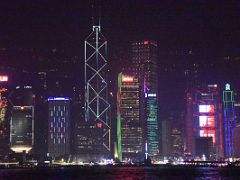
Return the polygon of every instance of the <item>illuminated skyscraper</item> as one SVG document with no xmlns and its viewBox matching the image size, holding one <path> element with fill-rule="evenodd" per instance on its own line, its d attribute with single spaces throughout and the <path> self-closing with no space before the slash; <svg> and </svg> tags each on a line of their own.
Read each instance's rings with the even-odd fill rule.
<svg viewBox="0 0 240 180">
<path fill-rule="evenodd" d="M 108 92 L 107 71 L 107 42 L 105 38 L 101 32 L 100 26 L 93 26 L 93 32 L 86 38 L 85 43 L 85 119 L 86 123 L 89 128 L 89 133 L 86 138 L 88 139 L 92 139 L 91 151 L 88 152 L 93 156 L 105 155 L 109 155 L 110 151 L 110 121 L 109 117 L 110 105 L 108 101 Z"/>
<path fill-rule="evenodd" d="M 48 99 L 48 152 L 50 156 L 57 157 L 70 154 L 70 100 L 69 98 L 61 97 L 51 97 L 49 98 Z"/>
<path fill-rule="evenodd" d="M 140 116 L 140 85 L 137 77 L 133 75 L 124 74 L 120 73 L 118 77 L 118 86 L 117 109 L 117 125 L 118 147 L 118 158 L 121 160 L 132 158 L 130 159 L 141 159 L 143 152 L 143 135 L 142 122 Z"/>
<path fill-rule="evenodd" d="M 225 157 L 230 158 L 228 157 L 233 157 L 234 153 L 234 128 L 236 123 L 235 120 L 234 100 L 234 94 L 232 90 L 231 89 L 230 84 L 226 84 L 225 86 L 225 90 L 223 92 L 223 109 L 224 127 L 224 131 L 225 149 Z"/>
<path fill-rule="evenodd" d="M 117 124 L 118 146 L 118 155 L 120 160 L 128 159 L 128 158 L 140 160 L 143 153 L 143 135 L 142 122 L 140 116 L 140 92 L 139 94 L 140 85 L 139 87 L 138 77 L 120 73 L 118 76 L 118 92 L 117 103 L 118 101 L 117 110 Z"/>
<path fill-rule="evenodd" d="M 132 62 L 134 73 L 138 78 L 141 87 L 140 92 L 140 97 L 141 117 L 145 120 L 143 121 L 144 133 L 144 144 L 147 143 L 148 148 L 148 152 L 147 152 L 150 157 L 156 157 L 159 153 L 159 134 L 158 129 L 159 131 L 158 118 L 158 91 L 157 68 L 157 43 L 153 41 L 136 41 L 132 43 Z"/>
<path fill-rule="evenodd" d="M 19 153 L 29 153 L 29 151 L 33 148 L 34 140 L 34 110 L 33 106 L 13 106 L 12 112 L 12 116 L 10 124 L 10 140 L 11 148 L 14 152 Z"/>
<path fill-rule="evenodd" d="M 217 159 L 224 157 L 223 152 L 223 133 L 222 106 L 218 86 L 217 84 L 211 84 L 206 87 L 201 88 L 193 90 L 192 92 L 188 94 L 187 105 L 186 129 L 187 141 L 187 148 L 188 152 L 195 156 L 202 156 L 202 151 L 199 151 L 199 148 L 197 148 L 198 143 L 203 143 L 208 144 L 209 148 L 205 149 L 205 155 L 208 154 L 210 156 L 206 158 Z"/>
<path fill-rule="evenodd" d="M 6 76 L 0 76 L 0 159 L 4 159 L 5 157 L 8 153 L 9 149 L 9 122 L 7 118 L 8 100 L 7 102 L 6 94 L 7 90 L 5 87 L 6 84 L 8 80 L 8 77 Z"/>
<path fill-rule="evenodd" d="M 24 86 L 17 86 L 10 99 L 13 104 L 11 121 L 10 122 L 10 147 L 14 152 L 19 153 L 28 153 L 32 150 L 34 143 L 34 109 L 34 103 L 35 95 L 34 95 L 32 90 L 32 86 L 26 85 Z"/>
</svg>

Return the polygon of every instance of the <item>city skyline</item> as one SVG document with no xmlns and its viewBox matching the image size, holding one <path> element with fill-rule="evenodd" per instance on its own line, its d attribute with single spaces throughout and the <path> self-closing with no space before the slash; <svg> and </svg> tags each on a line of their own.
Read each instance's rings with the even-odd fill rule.
<svg viewBox="0 0 240 180">
<path fill-rule="evenodd" d="M 115 151 L 120 161 L 137 161 L 148 160 L 157 161 L 165 156 L 171 160 L 175 158 L 221 160 L 234 157 L 238 150 L 235 142 L 238 137 L 240 90 L 239 77 L 240 54 L 239 50 L 240 34 L 238 20 L 240 16 L 240 3 L 234 1 L 223 3 L 199 1 L 189 2 L 167 2 L 150 0 L 130 1 L 97 1 L 57 2 L 3 2 L 0 11 L 3 15 L 0 21 L 3 27 L 0 31 L 0 77 L 4 83 L 0 82 L 2 106 L 0 110 L 5 113 L 0 125 L 2 132 L 1 140 L 6 140 L 6 136 L 10 136 L 9 146 L 15 152 L 30 153 L 42 158 L 64 158 L 68 157 L 68 161 L 100 161 L 104 158 L 113 158 Z"/>
</svg>

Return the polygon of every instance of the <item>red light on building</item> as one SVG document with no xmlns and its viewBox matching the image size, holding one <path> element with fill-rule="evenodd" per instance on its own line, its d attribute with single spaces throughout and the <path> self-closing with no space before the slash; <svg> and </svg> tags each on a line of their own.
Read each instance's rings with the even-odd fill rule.
<svg viewBox="0 0 240 180">
<path fill-rule="evenodd" d="M 133 76 L 130 76 L 122 75 L 122 82 L 133 82 Z"/>
<path fill-rule="evenodd" d="M 215 127 L 215 117 L 213 116 L 199 116 L 199 123 L 200 127 Z"/>
<path fill-rule="evenodd" d="M 0 76 L 0 82 L 4 82 L 8 81 L 8 76 Z"/>
<path fill-rule="evenodd" d="M 98 122 L 97 125 L 97 127 L 101 128 L 102 127 L 102 123 L 100 122 Z"/>
<path fill-rule="evenodd" d="M 149 44 L 149 41 L 144 41 L 144 45 L 145 45 Z"/>
<path fill-rule="evenodd" d="M 202 113 L 211 113 L 215 112 L 215 110 L 214 105 L 199 105 L 199 112 Z"/>
<path fill-rule="evenodd" d="M 212 137 L 213 139 L 213 143 L 217 142 L 216 141 L 216 136 L 215 138 L 216 131 L 214 130 L 210 130 L 204 129 L 206 130 L 200 130 L 200 137 Z"/>
</svg>

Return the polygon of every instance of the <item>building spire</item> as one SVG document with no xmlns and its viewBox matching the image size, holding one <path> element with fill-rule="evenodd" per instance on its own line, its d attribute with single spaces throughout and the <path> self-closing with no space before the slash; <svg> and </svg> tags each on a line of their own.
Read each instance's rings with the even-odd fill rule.
<svg viewBox="0 0 240 180">
<path fill-rule="evenodd" d="M 93 0 L 91 5 L 92 11 L 92 16 L 91 21 L 92 19 L 93 32 L 96 27 L 99 29 L 100 32 L 101 20 L 101 0 Z"/>
</svg>

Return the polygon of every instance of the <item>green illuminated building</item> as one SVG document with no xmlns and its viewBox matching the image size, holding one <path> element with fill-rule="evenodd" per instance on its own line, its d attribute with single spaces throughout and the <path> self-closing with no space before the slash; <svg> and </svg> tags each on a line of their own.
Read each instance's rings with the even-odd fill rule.
<svg viewBox="0 0 240 180">
<path fill-rule="evenodd" d="M 142 153 L 143 143 L 143 136 L 142 123 L 140 119 L 140 97 L 139 93 L 140 88 L 138 80 L 135 76 L 132 76 L 120 73 L 118 77 L 118 97 L 117 102 L 118 100 L 117 111 L 117 125 L 118 147 L 118 157 L 120 160 L 124 160 L 133 159 L 131 160 L 139 159 Z"/>
</svg>

